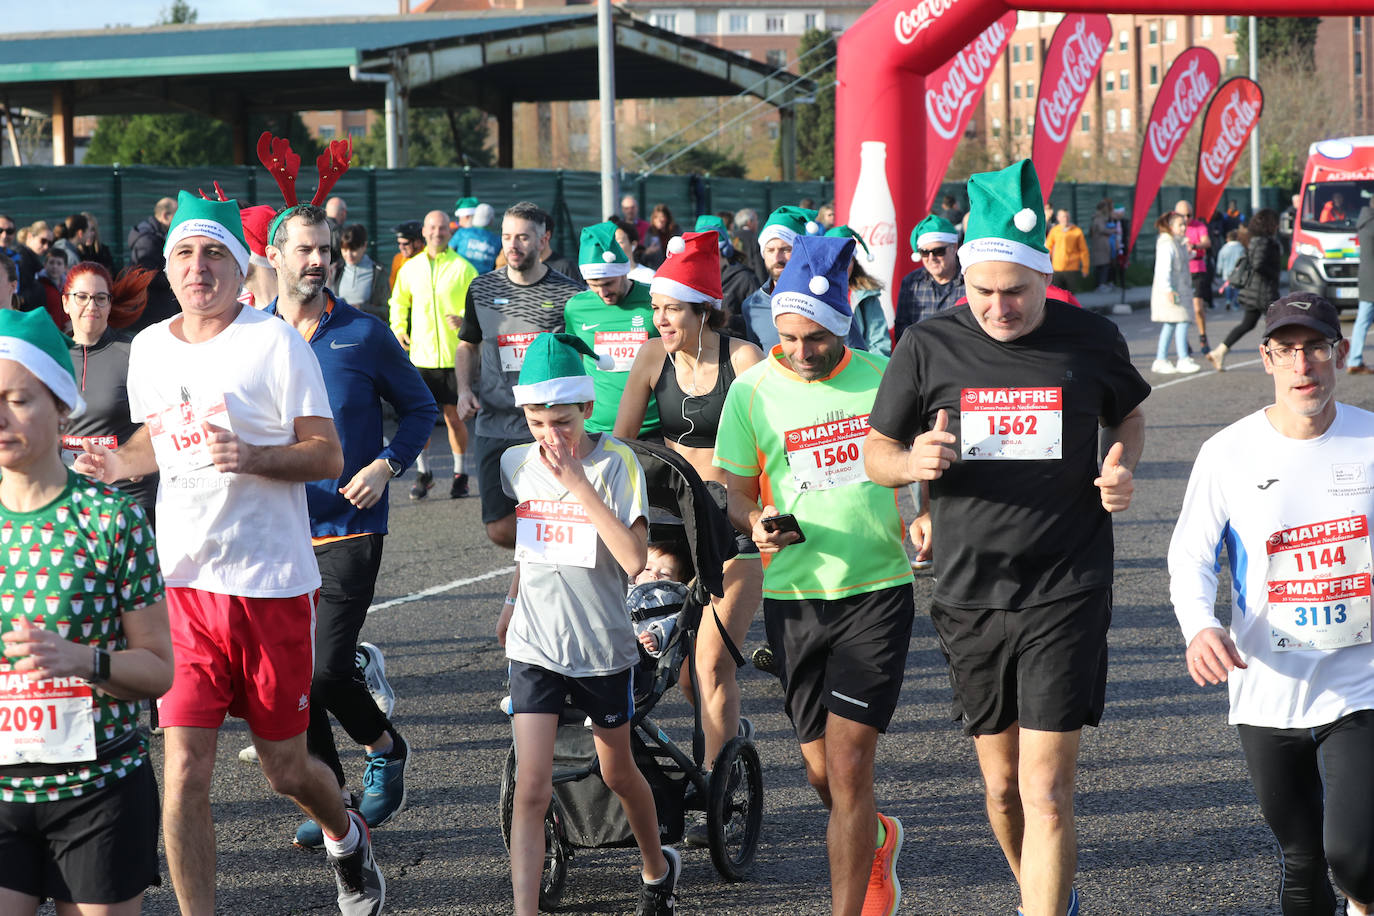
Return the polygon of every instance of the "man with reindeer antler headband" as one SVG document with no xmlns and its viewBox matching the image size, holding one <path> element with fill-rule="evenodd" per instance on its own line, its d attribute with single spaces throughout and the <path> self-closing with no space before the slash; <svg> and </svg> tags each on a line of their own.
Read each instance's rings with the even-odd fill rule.
<svg viewBox="0 0 1374 916">
<path fill-rule="evenodd" d="M 183 191 L 165 243 L 166 273 L 182 312 L 140 333 L 132 346 L 127 385 L 131 414 L 146 422 L 117 452 L 93 443 L 75 463 L 78 471 L 106 482 L 160 471 L 158 540 L 176 662 L 173 686 L 158 703 L 165 744 L 163 829 L 169 869 L 182 912 L 205 913 L 215 911 L 215 841 L 210 796 L 218 731 L 227 713 L 247 720 L 268 782 L 322 825 L 343 914 L 375 916 L 382 908 L 386 885 L 373 857 L 367 826 L 359 812 L 347 810 L 328 767 L 308 754 L 305 734 L 309 723 L 314 596 L 321 582 L 311 545 L 305 482 L 343 473 L 344 460 L 319 364 L 301 336 L 281 321 L 236 301 L 249 258 L 237 202 L 202 199 Z"/>
</svg>

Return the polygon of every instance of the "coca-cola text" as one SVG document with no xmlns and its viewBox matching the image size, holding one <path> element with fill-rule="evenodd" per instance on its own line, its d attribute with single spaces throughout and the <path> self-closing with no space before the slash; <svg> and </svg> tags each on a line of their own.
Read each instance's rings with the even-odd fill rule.
<svg viewBox="0 0 1374 916">
<path fill-rule="evenodd" d="M 1072 124 L 1072 120 L 1080 108 L 1100 64 L 1104 51 L 1103 41 L 1099 35 L 1087 31 L 1087 19 L 1080 19 L 1062 47 L 1060 76 L 1054 88 L 1048 92 L 1043 84 L 1037 107 L 1037 125 L 1042 126 L 1048 138 L 1062 144 Z"/>
<path fill-rule="evenodd" d="M 1178 76 L 1174 84 L 1174 94 L 1162 118 L 1152 119 L 1148 127 L 1146 149 L 1159 164 L 1166 165 L 1170 162 L 1188 129 L 1195 119 L 1208 95 L 1214 87 L 1212 78 L 1200 69 L 1200 60 L 1194 58 Z"/>
<path fill-rule="evenodd" d="M 1220 115 L 1219 130 L 1211 147 L 1202 151 L 1199 161 L 1199 166 L 1206 179 L 1216 185 L 1223 184 L 1231 167 L 1251 132 L 1259 116 L 1259 107 L 1251 101 L 1243 97 L 1242 87 L 1237 86 L 1231 93 Z"/>
<path fill-rule="evenodd" d="M 926 90 L 925 106 L 931 129 L 945 140 L 953 140 L 960 129 L 963 114 L 976 100 L 1002 51 L 1009 36 L 1006 26 L 999 20 L 981 34 L 962 50 L 952 62 L 944 79 L 940 84 Z"/>
<path fill-rule="evenodd" d="M 922 0 L 918 4 L 907 10 L 899 11 L 894 20 L 894 31 L 898 42 L 905 45 L 911 43 L 937 19 L 952 8 L 958 0 Z"/>
</svg>

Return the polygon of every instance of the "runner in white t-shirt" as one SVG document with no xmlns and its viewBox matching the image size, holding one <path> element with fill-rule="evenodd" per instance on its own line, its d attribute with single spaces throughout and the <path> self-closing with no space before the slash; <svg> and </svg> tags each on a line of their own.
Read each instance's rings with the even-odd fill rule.
<svg viewBox="0 0 1374 916">
<path fill-rule="evenodd" d="M 147 329 L 132 346 L 128 383 L 131 412 L 146 425 L 117 451 L 92 445 L 75 469 L 108 482 L 160 471 L 158 545 L 167 594 L 176 665 L 173 687 L 159 703 L 160 722 L 165 730 L 164 833 L 168 864 L 180 906 L 185 913 L 214 911 L 214 829 L 209 800 L 218 729 L 227 713 L 247 720 L 267 781 L 322 826 L 344 916 L 380 913 L 386 886 L 373 858 L 366 826 L 358 812 L 345 809 L 331 771 L 307 752 L 315 589 L 321 584 L 311 545 L 304 482 L 342 473 L 342 455 L 319 365 L 302 337 L 281 320 L 243 306 L 236 297 L 248 259 L 237 203 L 202 200 L 184 192 L 166 241 L 167 274 L 182 314 Z"/>
<path fill-rule="evenodd" d="M 1172 601 L 1187 644 L 1187 670 L 1198 685 L 1229 683 L 1231 723 L 1236 725 L 1262 811 L 1282 850 L 1281 904 L 1284 915 L 1336 913 L 1328 867 L 1352 914 L 1374 913 L 1374 786 L 1367 771 L 1374 758 L 1374 645 L 1371 641 L 1371 517 L 1374 513 L 1374 414 L 1335 401 L 1334 384 L 1348 350 L 1334 306 L 1315 294 L 1296 293 L 1269 305 L 1261 353 L 1265 370 L 1274 378 L 1276 403 L 1235 422 L 1204 443 L 1197 458 L 1169 550 Z M 1229 631 L 1214 609 L 1222 547 L 1228 556 L 1232 584 Z"/>
</svg>

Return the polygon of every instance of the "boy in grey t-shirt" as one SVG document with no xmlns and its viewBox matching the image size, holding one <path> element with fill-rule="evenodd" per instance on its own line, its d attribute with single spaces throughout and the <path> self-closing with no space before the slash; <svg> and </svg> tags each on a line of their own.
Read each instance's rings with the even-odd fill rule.
<svg viewBox="0 0 1374 916">
<path fill-rule="evenodd" d="M 565 694 L 591 719 L 603 781 L 621 801 L 642 856 L 642 888 L 636 916 L 673 916 L 681 861 L 676 851 L 660 845 L 656 810 L 650 787 L 632 759 L 629 723 L 634 711 L 632 670 L 638 661 L 635 634 L 624 600 L 627 579 L 645 567 L 648 505 L 643 472 L 628 446 L 604 434 L 593 442 L 583 427 L 592 410 L 593 388 L 580 355 L 597 356 L 586 344 L 571 335 L 542 333 L 529 346 L 514 393 L 535 442 L 507 449 L 500 462 L 503 490 L 516 502 L 516 570 L 497 629 L 510 661 L 510 685 L 517 769 L 510 843 L 515 912 L 520 916 L 535 916 L 545 851 L 543 821 L 551 796 L 554 743 Z"/>
</svg>

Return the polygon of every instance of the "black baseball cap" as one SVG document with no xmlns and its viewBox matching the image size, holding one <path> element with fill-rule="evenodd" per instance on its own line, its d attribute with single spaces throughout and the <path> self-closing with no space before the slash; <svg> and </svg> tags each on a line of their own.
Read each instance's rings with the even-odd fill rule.
<svg viewBox="0 0 1374 916">
<path fill-rule="evenodd" d="M 395 234 L 409 240 L 418 240 L 422 238 L 422 222 L 413 220 L 400 223 L 394 229 Z"/>
<path fill-rule="evenodd" d="M 1342 336 L 1338 311 L 1328 300 L 1314 293 L 1300 292 L 1290 294 L 1271 303 L 1267 309 L 1264 336 L 1266 340 L 1279 329 L 1291 326 L 1301 326 L 1316 330 L 1330 340 L 1340 340 Z"/>
</svg>

